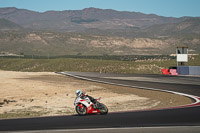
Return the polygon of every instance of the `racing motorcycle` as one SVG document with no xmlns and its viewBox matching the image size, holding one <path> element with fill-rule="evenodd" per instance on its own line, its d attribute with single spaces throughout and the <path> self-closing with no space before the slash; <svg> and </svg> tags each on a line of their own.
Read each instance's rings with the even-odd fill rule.
<svg viewBox="0 0 200 133">
<path fill-rule="evenodd" d="M 102 97 L 97 98 L 96 101 L 97 99 L 95 106 L 88 97 L 86 97 L 83 99 L 79 97 L 77 97 L 74 102 L 75 107 L 76 111 L 79 115 L 83 115 L 90 114 L 99 113 L 103 115 L 107 114 L 108 112 L 108 108 L 103 104 L 99 102 L 101 98 Z"/>
</svg>

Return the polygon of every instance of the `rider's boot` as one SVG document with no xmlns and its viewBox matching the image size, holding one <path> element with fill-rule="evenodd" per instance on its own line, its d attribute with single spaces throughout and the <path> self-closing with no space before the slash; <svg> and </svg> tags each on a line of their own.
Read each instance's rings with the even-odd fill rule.
<svg viewBox="0 0 200 133">
<path fill-rule="evenodd" d="M 99 105 L 99 101 L 98 103 L 97 99 L 94 99 L 92 100 L 93 104 L 94 105 L 92 105 L 94 109 L 98 109 Z"/>
<path fill-rule="evenodd" d="M 93 105 L 94 110 L 95 109 L 98 109 L 99 107 L 99 103 L 96 101 Z"/>
<path fill-rule="evenodd" d="M 97 106 L 94 104 L 91 106 L 95 109 L 97 109 Z"/>
<path fill-rule="evenodd" d="M 97 102 L 93 104 L 93 108 L 96 109 L 98 109 L 99 105 L 98 107 L 98 102 Z"/>
</svg>

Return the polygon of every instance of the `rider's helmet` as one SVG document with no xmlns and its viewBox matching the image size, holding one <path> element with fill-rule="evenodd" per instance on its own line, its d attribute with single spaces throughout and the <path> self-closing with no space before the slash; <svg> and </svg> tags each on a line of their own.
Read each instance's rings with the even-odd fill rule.
<svg viewBox="0 0 200 133">
<path fill-rule="evenodd" d="M 81 90 L 77 90 L 76 93 L 77 97 L 80 97 L 82 95 L 82 91 Z"/>
</svg>

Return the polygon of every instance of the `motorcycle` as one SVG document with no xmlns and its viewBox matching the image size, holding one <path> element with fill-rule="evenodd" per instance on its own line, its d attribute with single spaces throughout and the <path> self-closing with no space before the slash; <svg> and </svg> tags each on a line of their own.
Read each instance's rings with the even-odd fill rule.
<svg viewBox="0 0 200 133">
<path fill-rule="evenodd" d="M 98 102 L 94 105 L 88 97 L 86 97 L 83 99 L 79 97 L 77 97 L 74 102 L 75 108 L 77 113 L 82 116 L 83 115 L 89 114 L 100 113 L 102 115 L 106 115 L 108 112 L 108 108 L 102 103 L 100 103 L 100 101 L 101 97 L 100 97 L 96 99 L 97 101 Z"/>
</svg>

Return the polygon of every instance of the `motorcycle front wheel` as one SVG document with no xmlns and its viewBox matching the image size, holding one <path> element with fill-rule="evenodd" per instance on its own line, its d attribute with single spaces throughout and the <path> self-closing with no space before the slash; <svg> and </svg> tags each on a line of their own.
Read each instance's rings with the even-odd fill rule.
<svg viewBox="0 0 200 133">
<path fill-rule="evenodd" d="M 87 110 L 85 106 L 82 106 L 82 109 L 80 106 L 76 106 L 76 113 L 77 111 L 78 115 L 82 115 L 80 116 L 85 115 L 87 114 Z"/>
<path fill-rule="evenodd" d="M 100 114 L 105 115 L 108 113 L 108 108 L 106 107 L 107 106 L 101 103 L 99 103 L 99 108 Z"/>
</svg>

